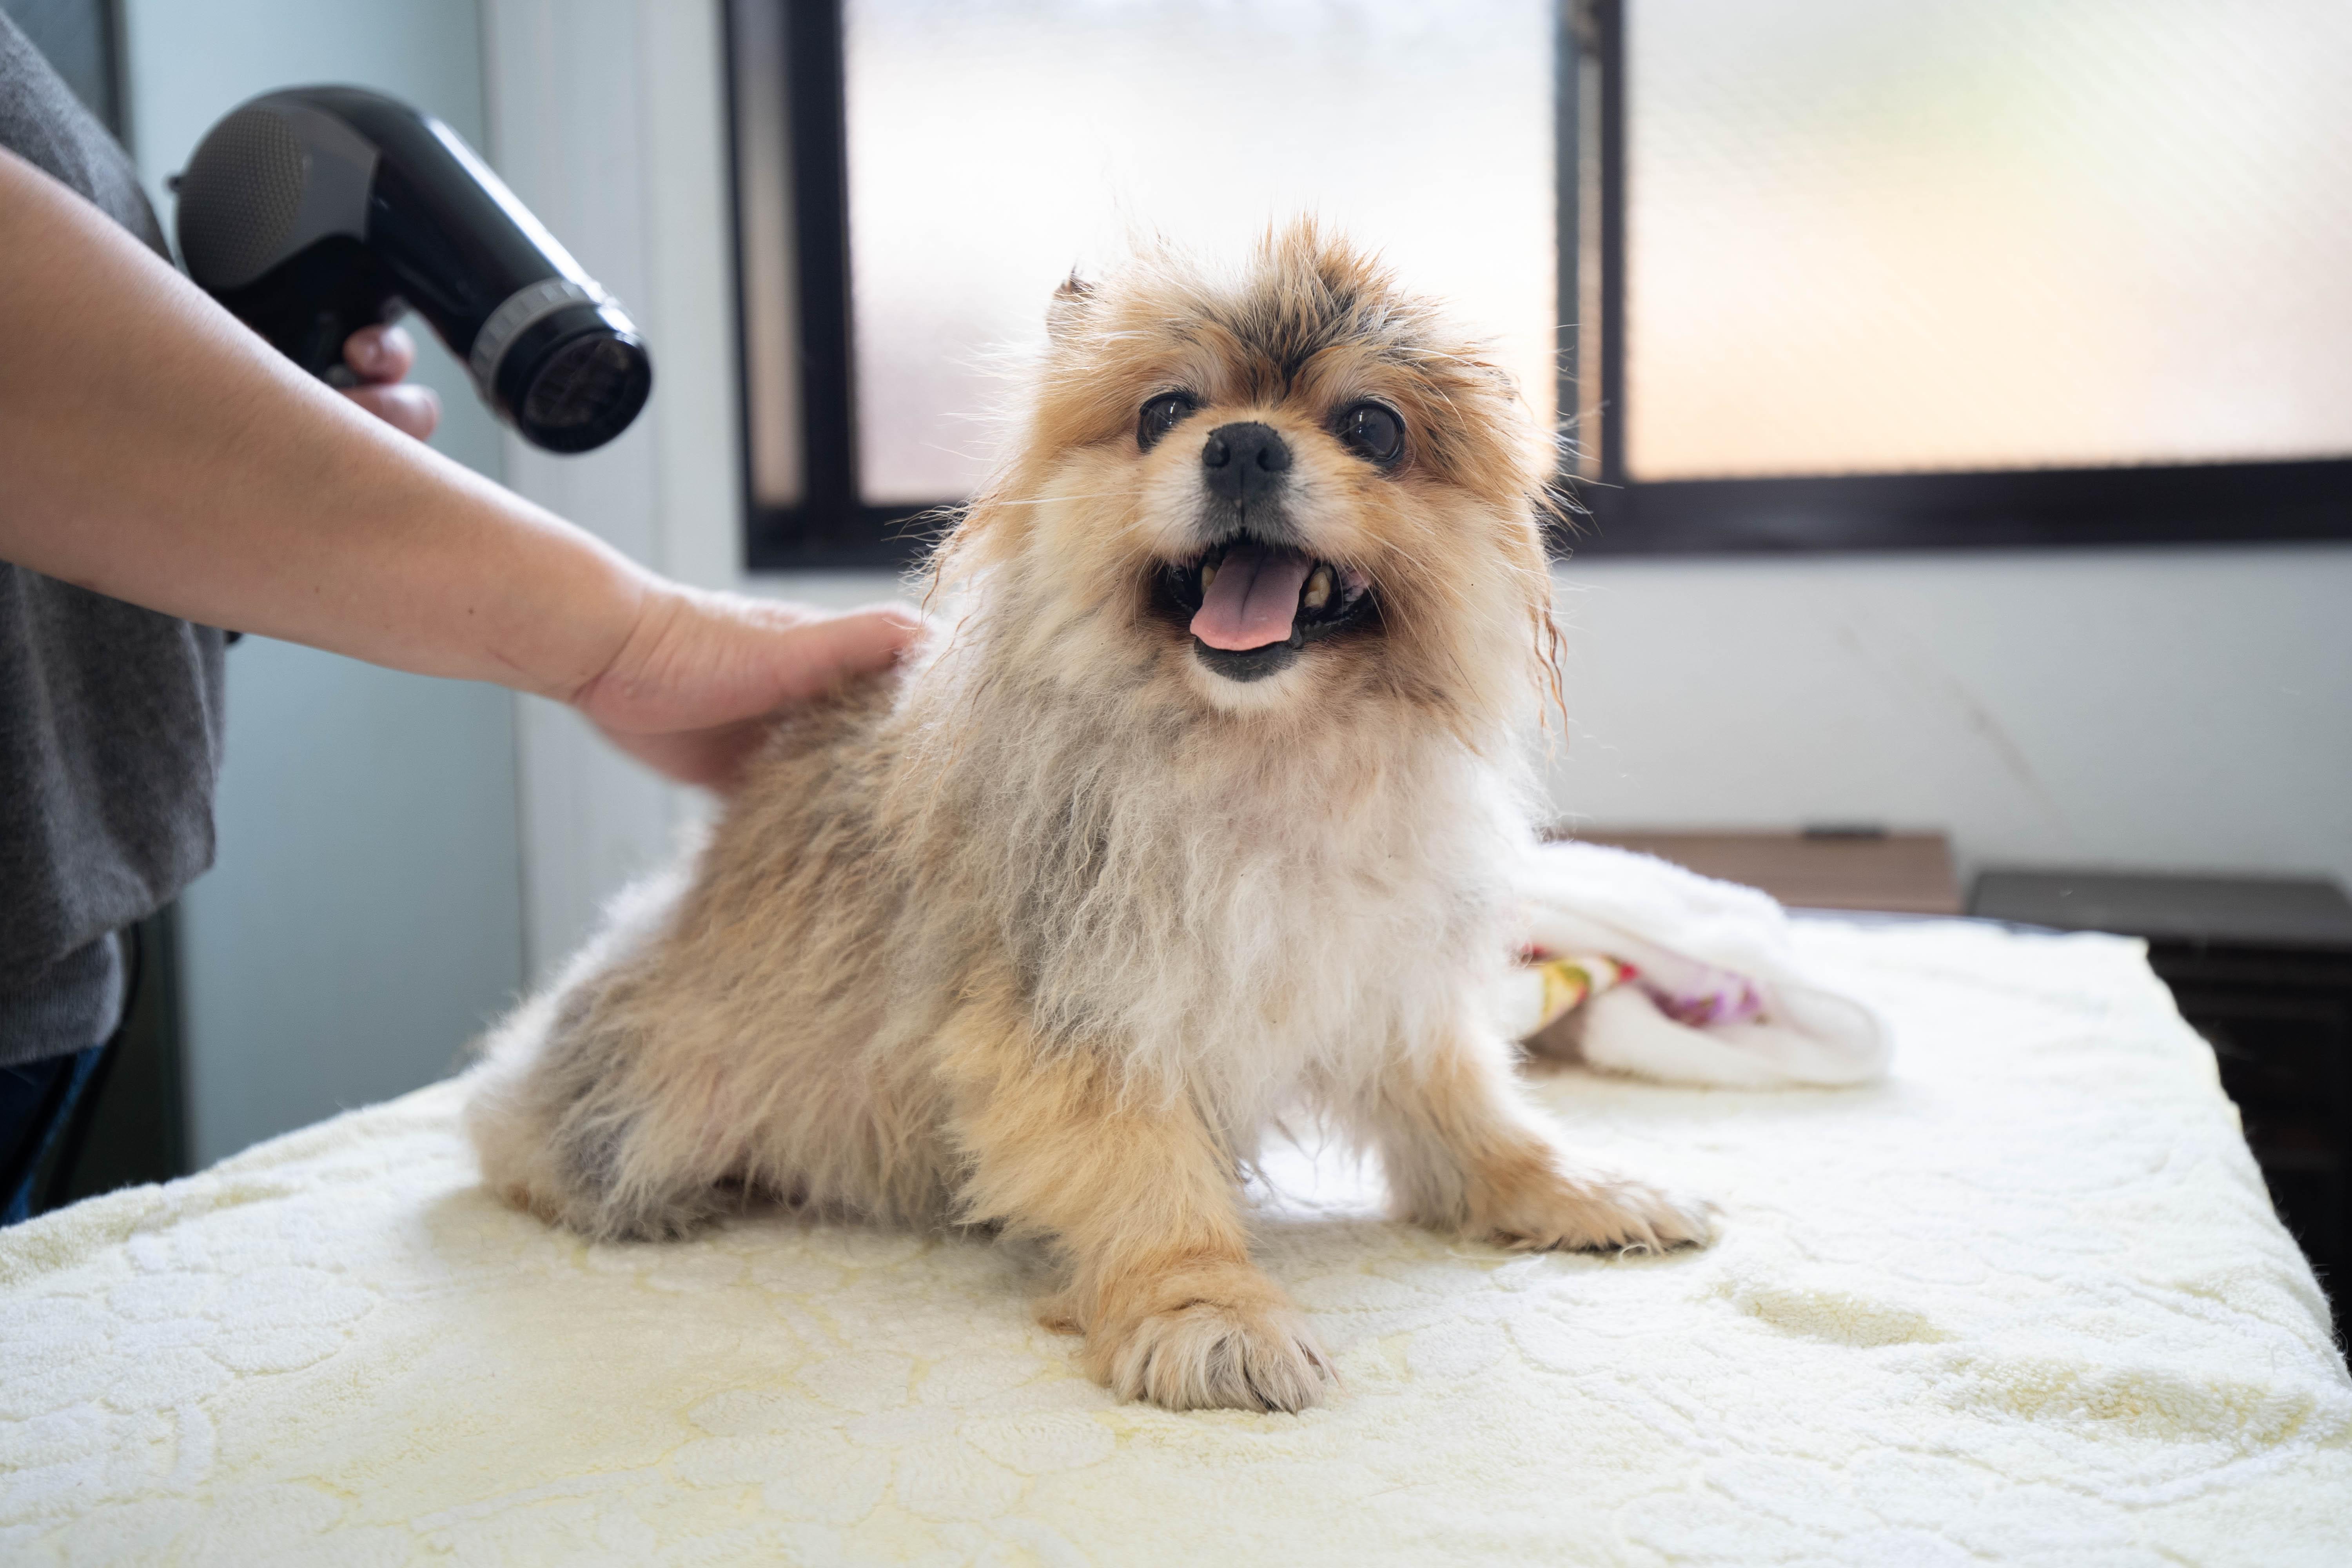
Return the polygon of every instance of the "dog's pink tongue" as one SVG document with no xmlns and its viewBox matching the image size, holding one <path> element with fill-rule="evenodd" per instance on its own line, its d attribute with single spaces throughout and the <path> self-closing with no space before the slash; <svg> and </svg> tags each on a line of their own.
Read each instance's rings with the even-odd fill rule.
<svg viewBox="0 0 2352 1568">
<path fill-rule="evenodd" d="M 1227 650 L 1248 650 L 1287 640 L 1292 632 L 1294 616 L 1311 563 L 1303 553 L 1288 550 L 1270 551 L 1252 543 L 1235 543 L 1223 557 L 1192 623 L 1192 633 L 1208 647 Z"/>
</svg>

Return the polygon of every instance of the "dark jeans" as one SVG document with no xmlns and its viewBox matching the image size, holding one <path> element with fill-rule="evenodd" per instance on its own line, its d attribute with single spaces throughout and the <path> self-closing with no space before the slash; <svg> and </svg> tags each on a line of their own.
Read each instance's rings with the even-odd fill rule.
<svg viewBox="0 0 2352 1568">
<path fill-rule="evenodd" d="M 0 1226 L 15 1225 L 30 1217 L 36 1174 L 43 1155 L 68 1122 L 75 1106 L 107 1050 L 103 1044 L 71 1054 L 0 1068 Z"/>
</svg>

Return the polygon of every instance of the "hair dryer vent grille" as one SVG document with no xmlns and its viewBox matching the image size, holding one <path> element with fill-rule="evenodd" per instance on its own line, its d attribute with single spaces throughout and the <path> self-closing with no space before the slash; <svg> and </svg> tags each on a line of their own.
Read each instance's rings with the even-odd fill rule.
<svg viewBox="0 0 2352 1568">
<path fill-rule="evenodd" d="M 297 218 L 305 187 L 305 153 L 299 138 L 281 116 L 268 109 L 247 108 L 225 119 L 201 143 L 180 183 L 178 236 L 184 263 L 194 281 L 211 290 L 237 288 L 255 279 L 280 257 L 280 247 Z"/>
</svg>

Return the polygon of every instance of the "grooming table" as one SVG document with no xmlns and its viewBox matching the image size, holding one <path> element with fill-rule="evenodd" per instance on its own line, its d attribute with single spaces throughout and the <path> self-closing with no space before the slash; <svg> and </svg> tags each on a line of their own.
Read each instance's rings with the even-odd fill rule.
<svg viewBox="0 0 2352 1568">
<path fill-rule="evenodd" d="M 1639 1259 L 1513 1256 L 1379 1220 L 1362 1172 L 1293 1147 L 1268 1161 L 1260 1254 L 1313 1316 L 1346 1381 L 1325 1406 L 1294 1417 L 1122 1406 L 1071 1369 L 1068 1342 L 1034 1324 L 1021 1257 L 982 1242 L 747 1217 L 690 1244 L 591 1247 L 490 1201 L 457 1129 L 462 1079 L 273 1141 L 190 1179 L 91 1201 L 0 1236 L 0 1554 L 9 1563 L 738 1563 L 2050 1564 L 2050 1568 L 2352 1563 L 2352 1393 L 2310 1269 L 2274 1219 L 2211 1062 L 2131 942 L 1943 921 L 1879 928 L 1804 922 L 1801 947 L 1895 1020 L 1895 1075 L 1877 1089 L 1762 1092 L 1678 1089 L 1570 1072 L 1539 1085 L 1575 1147 L 1597 1161 L 1717 1197 L 1725 1234 L 1711 1251 Z"/>
</svg>

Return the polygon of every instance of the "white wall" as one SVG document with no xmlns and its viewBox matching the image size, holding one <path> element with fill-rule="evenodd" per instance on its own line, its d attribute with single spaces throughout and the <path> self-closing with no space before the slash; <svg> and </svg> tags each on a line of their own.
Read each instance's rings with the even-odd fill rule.
<svg viewBox="0 0 2352 1568">
<path fill-rule="evenodd" d="M 654 395 L 635 426 L 604 449 L 578 458 L 553 458 L 508 437 L 506 473 L 513 488 L 674 577 L 704 586 L 733 586 L 740 559 L 728 161 L 719 7 L 697 0 L 484 0 L 493 160 L 506 180 L 644 328 L 655 364 Z M 677 826 L 703 809 L 699 797 L 668 787 L 609 749 L 568 709 L 526 698 L 520 710 L 528 959 L 530 973 L 543 976 L 586 935 L 605 896 L 669 854 Z"/>
<path fill-rule="evenodd" d="M 1861 823 L 1948 832 L 1965 880 L 1985 866 L 2057 865 L 2145 869 L 2331 873 L 2352 888 L 2352 546 L 1567 563 L 1555 572 L 1566 647 L 1568 724 L 1555 748 L 1550 802 L 1559 819 L 1594 827 L 1764 827 Z M 869 601 L 893 587 L 881 574 L 762 577 L 758 591 L 839 605 Z"/>
<path fill-rule="evenodd" d="M 1568 740 L 1552 781 L 1559 814 L 1593 826 L 1777 826 L 1860 821 L 1950 832 L 1964 867 L 2041 862 L 2178 869 L 2326 870 L 2352 883 L 2352 546 L 1569 563 L 1558 573 L 1570 651 Z M 541 128 L 608 110 L 627 133 L 599 146 L 601 188 L 637 205 L 602 216 L 615 236 L 605 279 L 635 264 L 660 371 L 650 439 L 629 507 L 614 516 L 597 493 L 533 491 L 698 582 L 730 581 L 739 548 L 723 189 L 712 187 L 714 107 L 724 102 L 711 5 L 612 0 L 562 7 L 584 69 L 530 68 L 527 37 L 546 39 L 554 0 L 488 0 L 495 40 L 490 90 L 505 153 Z M 664 852 L 677 797 L 579 785 L 600 763 L 590 742 L 549 742 L 535 786 L 525 731 L 535 967 L 561 955 L 614 880 Z M 896 589 L 886 574 L 837 574 L 760 578 L 754 591 L 837 605 L 869 601 Z M 582 171 L 570 186 L 590 219 L 599 186 Z"/>
<path fill-rule="evenodd" d="M 2332 873 L 2352 886 L 2352 546 L 2334 546 L 1749 561 L 1571 563 L 1560 572 L 1571 722 L 1553 795 L 1564 816 L 1618 826 L 1773 826 L 1858 821 L 1950 832 L 1966 874 L 1989 864 Z"/>
<path fill-rule="evenodd" d="M 218 861 L 184 897 L 182 948 L 193 1153 L 200 1164 L 344 1107 L 387 1098 L 446 1073 L 484 1020 L 509 1001 L 520 984 L 520 864 L 517 847 L 513 704 L 504 690 L 403 676 L 290 645 L 249 638 L 229 652 L 227 755 L 216 807 Z M 473 0 L 128 0 L 125 34 L 134 154 L 168 232 L 173 209 L 163 184 L 212 124 L 242 100 L 272 88 L 339 81 L 373 87 L 425 107 L 478 144 L 483 138 L 480 20 Z M 460 369 L 423 330 L 419 377 L 441 393 L 445 417 L 436 446 L 496 478 L 501 441 Z"/>
</svg>

